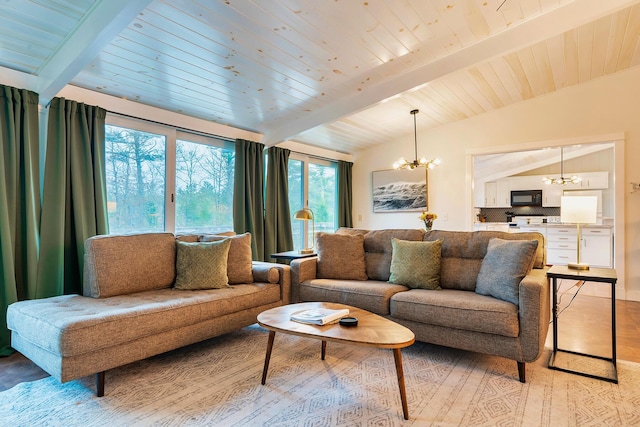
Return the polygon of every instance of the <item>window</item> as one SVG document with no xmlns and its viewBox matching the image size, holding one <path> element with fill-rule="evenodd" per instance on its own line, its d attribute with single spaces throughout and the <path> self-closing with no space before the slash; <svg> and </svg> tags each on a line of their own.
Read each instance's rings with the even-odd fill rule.
<svg viewBox="0 0 640 427">
<path fill-rule="evenodd" d="M 105 130 L 106 155 L 107 201 L 109 226 L 112 233 L 146 232 L 163 231 L 165 223 L 165 206 L 164 202 L 166 187 L 165 176 L 166 154 L 166 137 L 162 135 L 115 126 L 106 125 Z"/>
<path fill-rule="evenodd" d="M 289 162 L 288 176 L 289 190 L 289 201 L 292 214 L 306 206 L 303 201 L 307 200 L 307 206 L 313 211 L 315 220 L 315 231 L 334 232 L 337 228 L 337 167 L 336 163 L 297 154 L 291 154 Z M 314 238 L 312 234 L 312 225 L 310 221 L 302 221 L 292 220 L 292 228 L 295 250 L 311 246 Z"/>
<path fill-rule="evenodd" d="M 175 226 L 176 232 L 213 232 L 233 230 L 233 187 L 235 152 L 232 150 L 205 144 L 178 139 L 176 149 L 176 188 L 175 207 L 176 211 Z"/>
<path fill-rule="evenodd" d="M 179 233 L 198 232 L 209 232 L 233 230 L 233 214 L 232 210 L 234 163 L 235 158 L 233 144 L 217 138 L 180 131 L 173 128 L 140 121 L 108 116 L 105 129 L 106 141 L 106 172 L 109 228 L 111 233 L 150 232 L 166 231 Z"/>
</svg>

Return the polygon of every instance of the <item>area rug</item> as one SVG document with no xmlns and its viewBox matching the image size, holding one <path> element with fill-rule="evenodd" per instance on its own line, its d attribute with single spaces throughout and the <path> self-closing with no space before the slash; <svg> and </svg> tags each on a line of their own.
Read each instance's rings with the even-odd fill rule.
<svg viewBox="0 0 640 427">
<path fill-rule="evenodd" d="M 17 426 L 359 426 L 625 426 L 640 425 L 640 364 L 618 361 L 619 385 L 548 369 L 548 350 L 537 363 L 527 364 L 527 384 L 518 382 L 516 363 L 505 359 L 421 343 L 402 350 L 410 420 L 403 419 L 393 356 L 390 350 L 328 343 L 326 360 L 320 360 L 320 341 L 277 333 L 266 384 L 260 384 L 268 333 L 256 324 L 233 333 L 108 371 L 104 398 L 95 398 L 93 377 L 62 384 L 51 378 L 20 384 L 0 394 L 0 425 Z"/>
</svg>

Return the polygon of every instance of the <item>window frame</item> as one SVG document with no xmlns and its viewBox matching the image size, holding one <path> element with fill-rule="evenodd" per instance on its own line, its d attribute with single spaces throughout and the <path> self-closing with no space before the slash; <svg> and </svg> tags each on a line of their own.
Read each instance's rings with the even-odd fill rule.
<svg viewBox="0 0 640 427">
<path fill-rule="evenodd" d="M 336 183 L 334 197 L 335 202 L 334 217 L 334 229 L 338 227 L 338 170 L 338 161 L 314 156 L 296 152 L 292 152 L 288 158 L 302 162 L 302 176 L 303 208 L 308 207 L 309 205 L 309 165 L 312 164 L 335 169 L 336 179 Z M 309 248 L 316 242 L 310 242 L 309 239 L 311 232 L 310 228 L 312 227 L 311 221 L 303 221 L 304 248 Z M 295 211 L 291 211 L 292 218 Z M 297 250 L 302 248 L 293 248 Z"/>
<path fill-rule="evenodd" d="M 177 156 L 176 152 L 178 139 L 179 140 L 208 145 L 229 150 L 235 150 L 232 140 L 217 136 L 204 134 L 200 132 L 177 128 L 172 126 L 133 117 L 127 117 L 111 113 L 107 113 L 105 120 L 105 125 L 121 127 L 133 130 L 161 135 L 165 136 L 165 169 L 164 232 L 170 232 L 175 234 L 176 220 L 176 166 Z"/>
</svg>

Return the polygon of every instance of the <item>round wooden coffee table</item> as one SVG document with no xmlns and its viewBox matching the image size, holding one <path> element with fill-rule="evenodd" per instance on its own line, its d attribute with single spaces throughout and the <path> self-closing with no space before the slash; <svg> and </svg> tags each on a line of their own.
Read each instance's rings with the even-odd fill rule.
<svg viewBox="0 0 640 427">
<path fill-rule="evenodd" d="M 327 341 L 341 342 L 348 344 L 392 349 L 393 351 L 404 418 L 409 419 L 402 363 L 401 349 L 412 345 L 415 341 L 414 333 L 407 328 L 383 317 L 355 307 L 336 303 L 312 302 L 292 304 L 274 308 L 260 313 L 257 318 L 259 325 L 270 330 L 261 384 L 265 384 L 276 331 L 279 332 L 322 340 L 321 359 L 325 358 Z M 321 326 L 305 324 L 289 320 L 291 314 L 297 311 L 318 308 L 341 309 L 349 309 L 349 316 L 358 317 L 358 325 L 354 327 L 342 326 L 336 323 Z"/>
</svg>

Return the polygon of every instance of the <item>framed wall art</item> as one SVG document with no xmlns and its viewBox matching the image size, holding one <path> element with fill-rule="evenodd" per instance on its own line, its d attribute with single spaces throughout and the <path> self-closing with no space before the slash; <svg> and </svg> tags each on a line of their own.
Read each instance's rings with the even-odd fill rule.
<svg viewBox="0 0 640 427">
<path fill-rule="evenodd" d="M 384 170 L 372 172 L 373 212 L 379 213 L 384 212 L 411 211 L 421 211 L 427 208 L 428 193 L 427 176 L 427 170 L 422 168 L 411 170 Z"/>
</svg>

